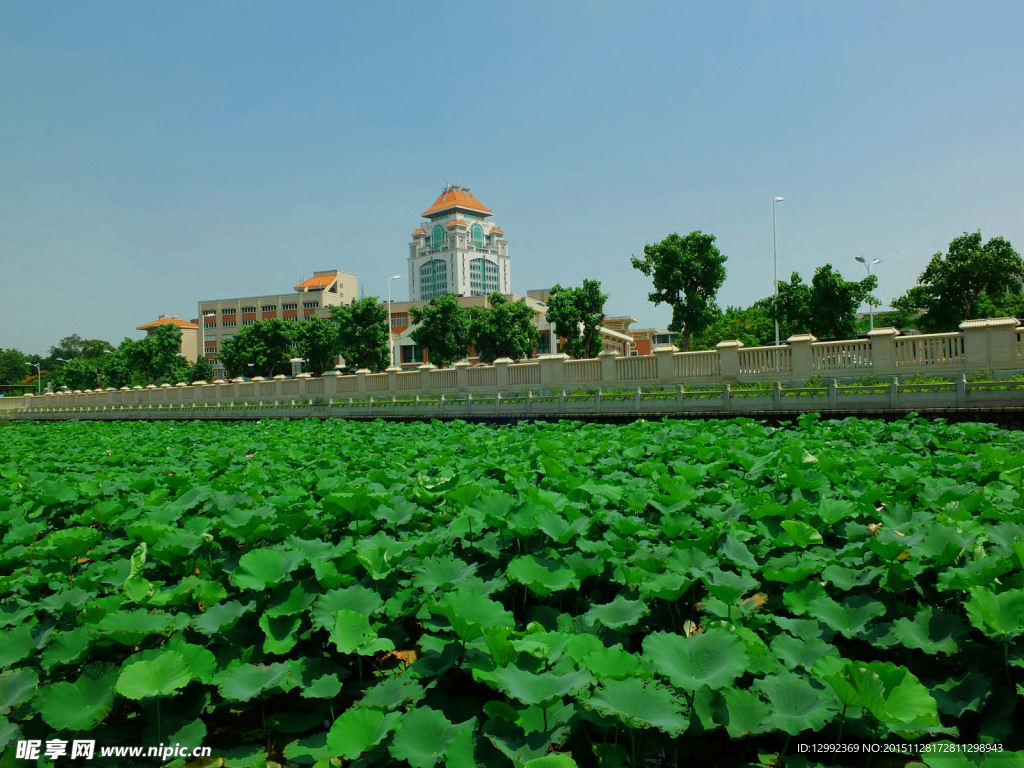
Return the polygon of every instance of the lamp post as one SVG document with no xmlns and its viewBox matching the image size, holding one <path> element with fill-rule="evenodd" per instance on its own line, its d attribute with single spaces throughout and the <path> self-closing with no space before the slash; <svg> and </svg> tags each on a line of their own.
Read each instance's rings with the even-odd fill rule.
<svg viewBox="0 0 1024 768">
<path fill-rule="evenodd" d="M 872 266 L 879 264 L 881 260 L 878 258 L 873 258 L 870 261 L 861 255 L 855 256 L 855 260 L 863 264 L 867 271 L 868 277 L 871 277 Z M 870 296 L 868 301 L 869 311 L 869 330 L 873 331 L 873 305 L 870 301 Z"/>
<path fill-rule="evenodd" d="M 395 356 L 391 306 L 392 308 L 391 281 L 401 279 L 401 275 L 395 275 L 387 278 L 388 306 L 388 328 L 389 350 L 389 359 L 390 367 L 395 367 Z"/>
<path fill-rule="evenodd" d="M 41 395 L 41 363 L 33 363 L 29 362 L 28 365 L 37 367 L 37 393 Z"/>
<path fill-rule="evenodd" d="M 773 308 L 775 339 L 775 346 L 778 347 L 780 343 L 779 332 L 778 309 L 778 284 L 777 261 L 776 209 L 777 204 L 783 201 L 785 197 L 777 196 L 773 198 L 772 205 L 773 248 L 773 271 L 774 299 Z"/>
</svg>

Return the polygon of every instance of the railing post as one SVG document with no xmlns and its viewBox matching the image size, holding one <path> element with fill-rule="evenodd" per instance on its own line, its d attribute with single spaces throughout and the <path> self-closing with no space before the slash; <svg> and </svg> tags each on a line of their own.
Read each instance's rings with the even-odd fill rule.
<svg viewBox="0 0 1024 768">
<path fill-rule="evenodd" d="M 617 381 L 617 377 L 616 362 L 617 356 L 615 352 L 610 350 L 602 350 L 597 356 L 600 362 L 601 372 L 601 383 L 607 385 L 614 385 Z"/>
<path fill-rule="evenodd" d="M 358 394 L 367 394 L 367 377 L 370 373 L 370 369 L 362 368 L 355 371 L 356 380 L 357 384 L 356 389 Z"/>
<path fill-rule="evenodd" d="M 740 372 L 738 352 L 744 345 L 742 341 L 736 340 L 723 340 L 716 345 L 720 358 L 720 369 L 722 378 L 727 382 L 736 380 Z"/>
<path fill-rule="evenodd" d="M 424 363 L 417 367 L 420 373 L 419 386 L 420 392 L 430 392 L 431 376 L 432 371 L 434 371 L 438 367 L 430 363 Z"/>
<path fill-rule="evenodd" d="M 470 363 L 463 361 L 459 361 L 454 364 L 456 375 L 456 389 L 460 392 L 467 392 L 469 385 L 469 373 Z"/>
<path fill-rule="evenodd" d="M 895 338 L 899 335 L 899 331 L 893 327 L 880 327 L 868 332 L 871 347 L 872 375 L 881 376 L 891 376 L 896 374 L 895 347 Z"/>
<path fill-rule="evenodd" d="M 387 378 L 387 392 L 393 394 L 398 391 L 397 382 L 397 374 L 402 370 L 400 367 L 390 366 L 385 371 Z"/>
<path fill-rule="evenodd" d="M 961 408 L 966 407 L 967 403 L 967 379 L 966 374 L 962 374 L 956 381 L 956 392 L 957 406 Z"/>
<path fill-rule="evenodd" d="M 340 371 L 332 369 L 323 373 L 322 377 L 324 380 L 324 394 L 326 402 L 330 402 L 331 396 L 339 394 L 340 390 L 340 381 L 341 375 Z"/>
<path fill-rule="evenodd" d="M 1016 330 L 1018 323 L 1016 318 L 1006 317 L 964 321 L 959 326 L 964 338 L 965 371 L 988 371 L 1011 370 L 1019 367 L 1016 357 L 1016 347 L 1017 343 Z"/>
<path fill-rule="evenodd" d="M 899 378 L 896 376 L 892 376 L 889 386 L 889 406 L 892 410 L 898 408 L 899 404 Z"/>
<path fill-rule="evenodd" d="M 541 385 L 543 388 L 554 389 L 562 387 L 565 382 L 564 364 L 570 357 L 562 352 L 556 354 L 544 355 L 539 358 L 539 363 L 541 367 Z"/>
<path fill-rule="evenodd" d="M 493 365 L 496 373 L 496 387 L 499 392 L 508 388 L 509 380 L 508 366 L 512 363 L 512 359 L 505 357 L 494 359 Z"/>
<path fill-rule="evenodd" d="M 782 389 L 781 382 L 777 378 L 773 383 L 772 395 L 773 409 L 776 410 L 780 410 L 782 405 Z"/>
<path fill-rule="evenodd" d="M 670 383 L 674 378 L 674 356 L 677 350 L 673 345 L 664 345 L 654 348 L 653 353 L 656 359 L 657 365 L 657 379 L 658 383 Z"/>
<path fill-rule="evenodd" d="M 808 380 L 813 375 L 811 353 L 811 344 L 818 340 L 811 334 L 798 334 L 789 337 L 786 341 L 790 344 L 791 356 L 792 375 L 795 380 Z"/>
<path fill-rule="evenodd" d="M 838 406 L 838 386 L 835 379 L 830 379 L 828 383 L 828 390 L 827 394 L 828 400 L 828 408 L 835 410 Z"/>
</svg>

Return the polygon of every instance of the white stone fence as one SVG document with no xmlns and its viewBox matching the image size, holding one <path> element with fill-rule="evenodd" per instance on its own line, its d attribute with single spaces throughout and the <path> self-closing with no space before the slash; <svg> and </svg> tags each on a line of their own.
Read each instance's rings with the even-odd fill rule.
<svg viewBox="0 0 1024 768">
<path fill-rule="evenodd" d="M 531 407 L 556 400 L 561 407 L 578 391 L 611 402 L 624 402 L 646 390 L 651 399 L 728 400 L 731 382 L 780 382 L 778 386 L 760 391 L 772 403 L 785 401 L 782 387 L 822 378 L 826 405 L 836 402 L 838 381 L 859 381 L 864 386 L 884 387 L 888 380 L 930 374 L 955 378 L 977 373 L 1000 375 L 1024 370 L 1023 328 L 1012 318 L 965 321 L 955 333 L 901 336 L 894 328 L 877 328 L 862 339 L 820 343 L 811 335 L 792 336 L 786 346 L 746 348 L 738 341 L 722 341 L 714 351 L 678 352 L 672 347 L 659 347 L 649 356 L 619 357 L 607 351 L 593 359 L 573 360 L 560 353 L 518 363 L 503 358 L 490 365 L 471 366 L 463 361 L 443 370 L 427 364 L 413 370 L 390 369 L 376 374 L 362 369 L 352 376 L 331 372 L 316 378 L 303 373 L 294 378 L 218 381 L 213 383 L 35 395 L 0 399 L 0 411 L 71 414 L 85 410 L 178 409 L 209 406 L 246 408 L 268 406 L 363 407 L 362 403 L 445 403 L 492 402 L 496 396 L 508 406 L 521 399 Z M 716 387 L 726 394 L 712 396 L 699 390 Z M 963 393 L 952 401 L 953 407 L 966 403 Z M 1012 387 L 1014 399 L 1024 395 L 1024 390 Z"/>
</svg>

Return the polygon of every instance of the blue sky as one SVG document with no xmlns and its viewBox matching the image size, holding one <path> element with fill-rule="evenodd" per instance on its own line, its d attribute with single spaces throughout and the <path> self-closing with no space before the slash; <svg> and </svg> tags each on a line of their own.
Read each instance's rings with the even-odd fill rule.
<svg viewBox="0 0 1024 768">
<path fill-rule="evenodd" d="M 616 2 L 360 3 L 348 2 L 0 2 L 0 346 L 42 353 L 69 333 L 118 341 L 163 311 L 195 318 L 197 300 L 282 292 L 317 269 L 339 268 L 357 274 L 368 296 L 385 292 L 385 275 L 404 274 L 410 234 L 447 180 L 470 187 L 507 233 L 514 293 L 596 277 L 610 294 L 607 313 L 635 315 L 641 326 L 665 326 L 670 312 L 648 304 L 648 279 L 631 269 L 628 258 L 671 232 L 710 231 L 729 260 L 720 304 L 745 305 L 772 292 L 771 197 L 778 195 L 779 276 L 833 262 L 850 280 L 864 276 L 855 254 L 881 258 L 879 296 L 885 303 L 911 286 L 929 258 L 965 230 L 1003 236 L 1024 251 L 1024 47 L 1024 4 L 1018 2 Z"/>
</svg>

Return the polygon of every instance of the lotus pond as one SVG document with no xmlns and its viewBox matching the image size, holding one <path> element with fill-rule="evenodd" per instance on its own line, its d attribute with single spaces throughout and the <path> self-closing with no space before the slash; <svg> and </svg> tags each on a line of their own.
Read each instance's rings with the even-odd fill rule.
<svg viewBox="0 0 1024 768">
<path fill-rule="evenodd" d="M 194 765 L 301 766 L 718 766 L 904 765 L 918 760 L 933 767 L 1024 765 L 1024 713 L 1023 436 L 985 425 L 851 420 L 827 423 L 812 415 L 779 430 L 750 420 L 592 425 L 568 422 L 505 427 L 317 421 L 225 423 L 14 423 L 0 428 L 0 732 L 1 766 L 30 764 L 13 756 L 17 740 L 88 738 L 100 744 L 209 744 L 216 759 Z M 972 752 L 937 752 L 966 744 Z"/>
</svg>

